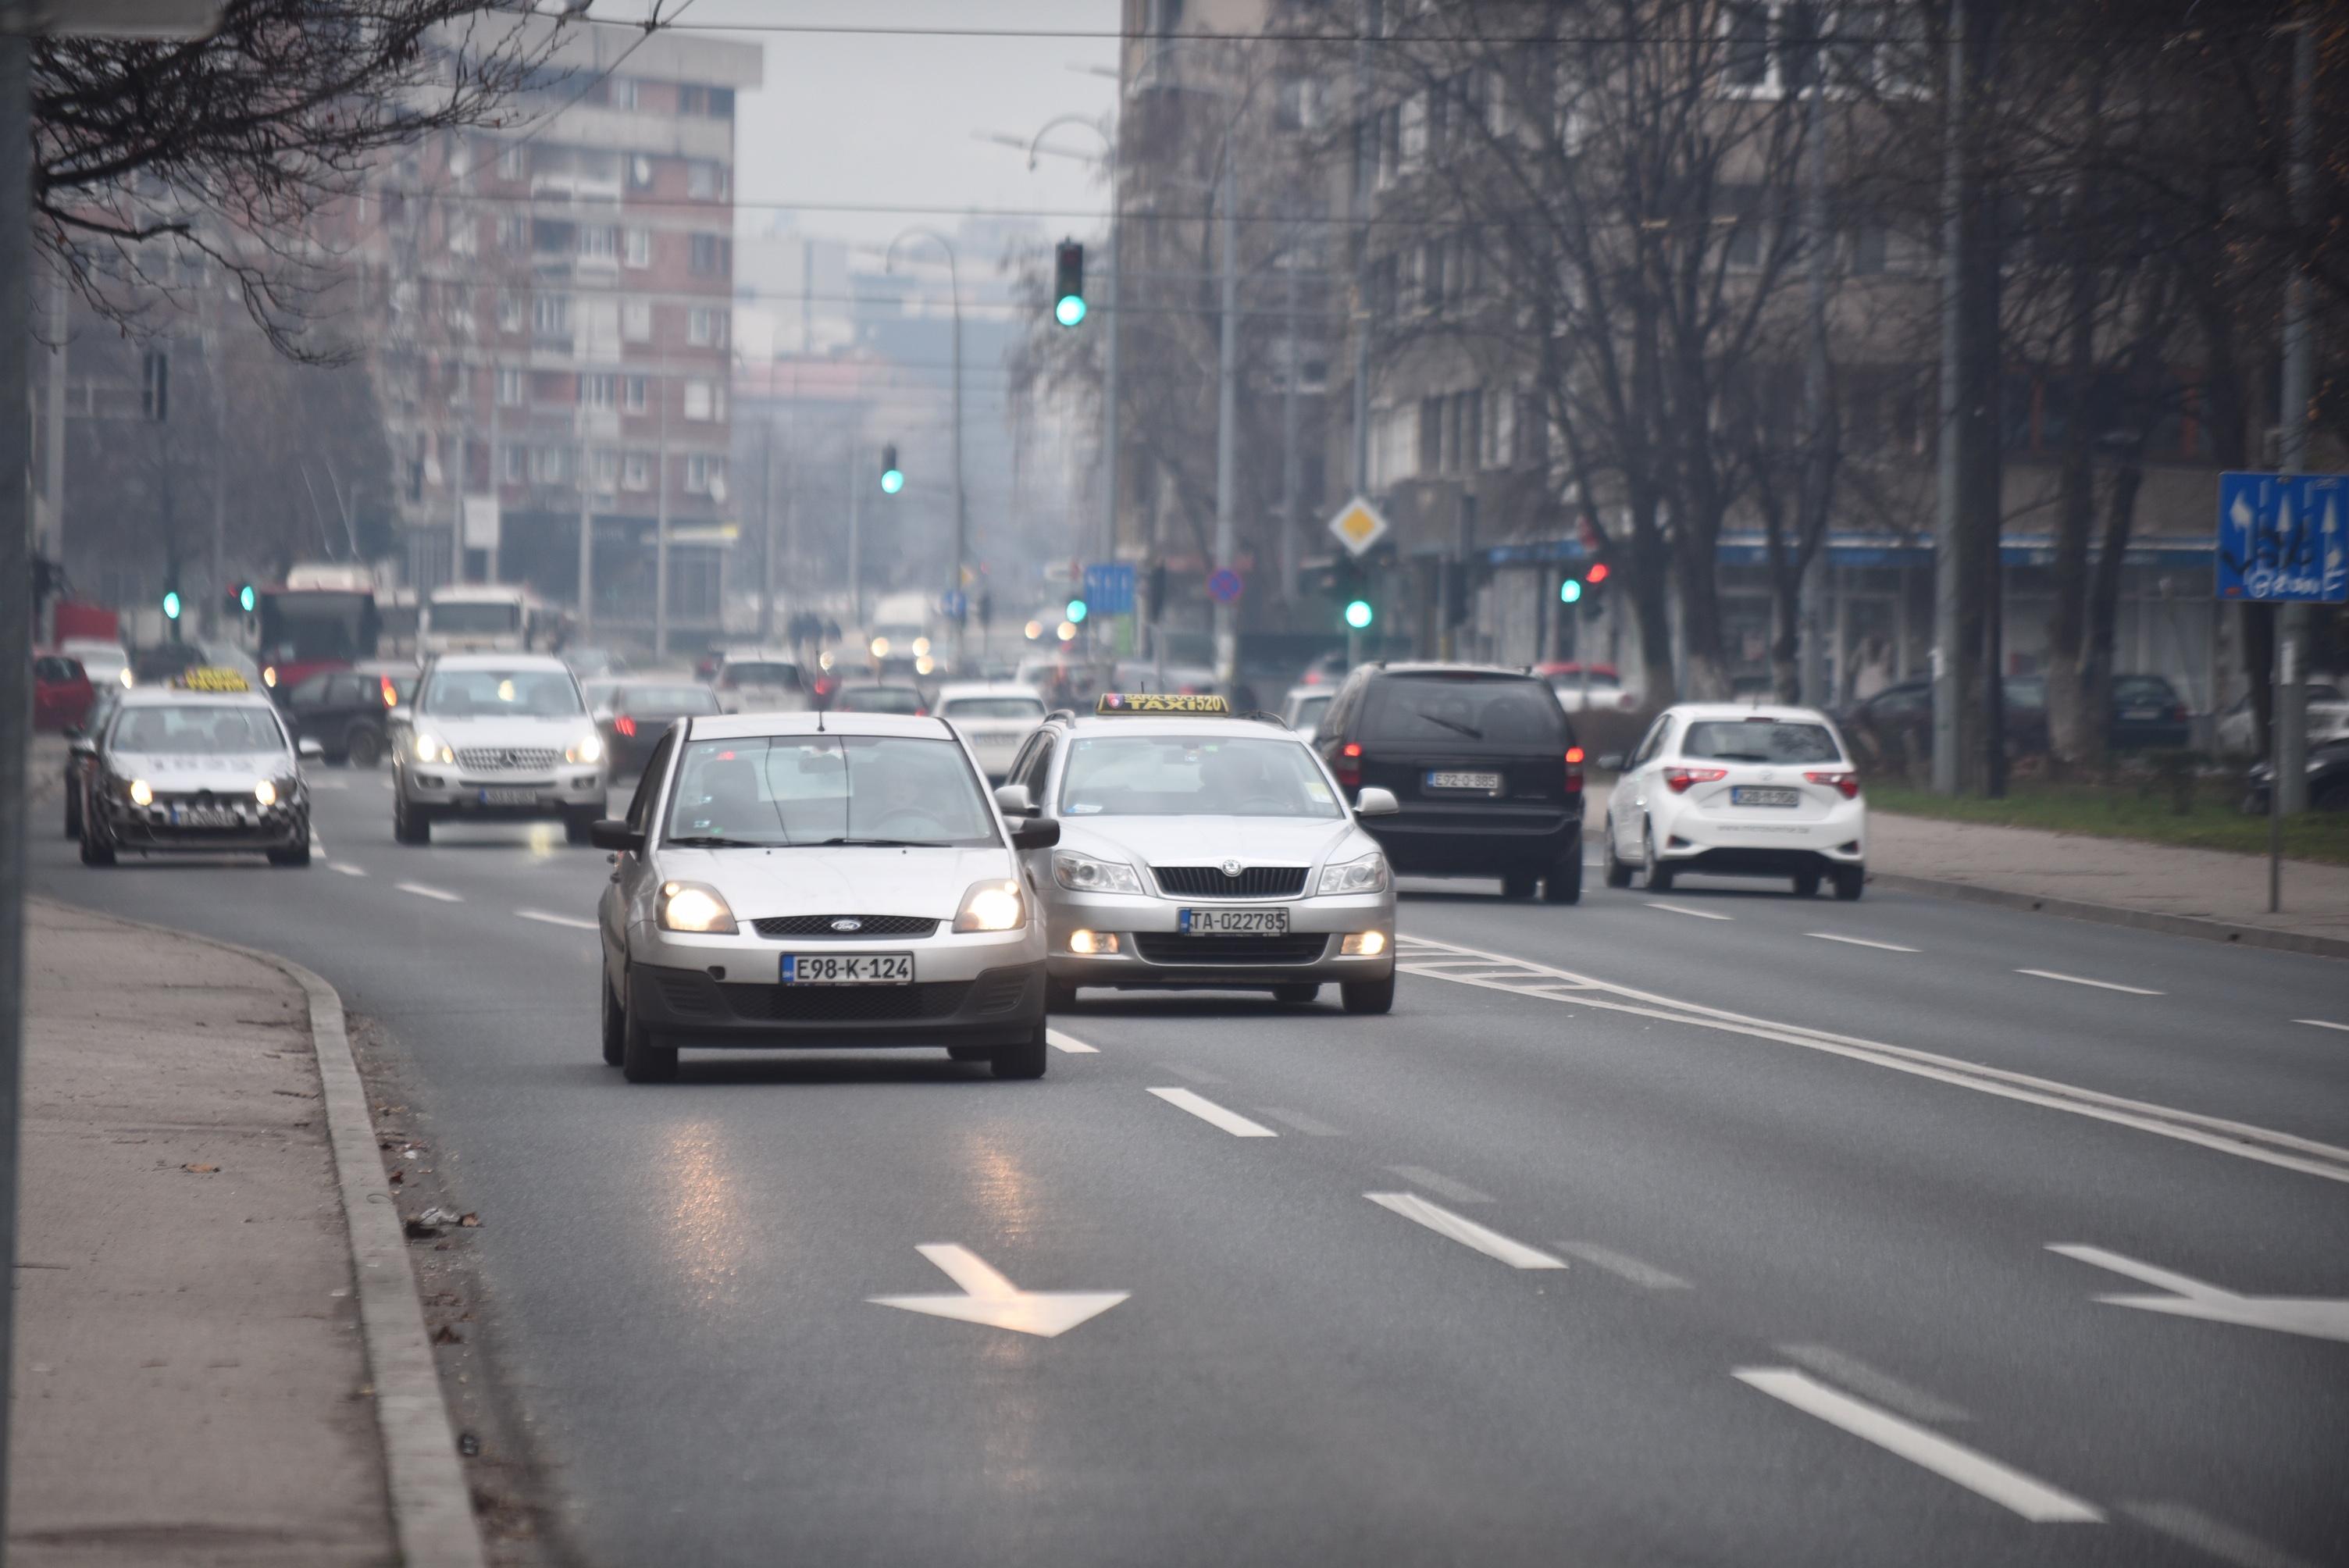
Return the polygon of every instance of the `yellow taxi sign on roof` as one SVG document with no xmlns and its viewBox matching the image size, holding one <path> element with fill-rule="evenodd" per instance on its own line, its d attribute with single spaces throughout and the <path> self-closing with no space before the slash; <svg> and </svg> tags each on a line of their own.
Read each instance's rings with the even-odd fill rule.
<svg viewBox="0 0 2349 1568">
<path fill-rule="evenodd" d="M 242 673 L 232 667 L 191 667 L 171 679 L 171 685 L 176 688 L 197 692 L 227 693 L 243 693 L 252 689 L 249 682 Z"/>
<path fill-rule="evenodd" d="M 1226 698 L 1217 695 L 1151 693 L 1106 693 L 1098 699 L 1096 716 L 1173 714 L 1229 715 L 1230 709 Z"/>
</svg>

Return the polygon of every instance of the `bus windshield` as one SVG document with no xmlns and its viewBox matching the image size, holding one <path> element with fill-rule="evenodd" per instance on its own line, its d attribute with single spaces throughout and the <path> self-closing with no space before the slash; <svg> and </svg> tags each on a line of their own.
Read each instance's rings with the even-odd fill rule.
<svg viewBox="0 0 2349 1568">
<path fill-rule="evenodd" d="M 373 595 L 360 591 L 278 590 L 265 592 L 259 602 L 260 647 L 272 663 L 351 662 L 376 655 L 380 627 Z"/>
<path fill-rule="evenodd" d="M 435 602 L 429 606 L 429 626 L 433 632 L 466 634 L 502 633 L 520 630 L 522 623 L 522 608 L 514 603 L 481 602 Z"/>
</svg>

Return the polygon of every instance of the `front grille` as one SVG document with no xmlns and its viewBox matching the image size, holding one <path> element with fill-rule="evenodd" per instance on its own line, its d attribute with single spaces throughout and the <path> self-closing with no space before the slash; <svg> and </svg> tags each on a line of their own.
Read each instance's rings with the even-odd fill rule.
<svg viewBox="0 0 2349 1568">
<path fill-rule="evenodd" d="M 737 1017 L 747 1020 L 781 1022 L 907 1022 L 949 1017 L 960 1009 L 972 986 L 971 981 L 920 983 L 904 985 L 780 985 L 771 986 L 729 985 L 722 987 Z"/>
<path fill-rule="evenodd" d="M 926 938 L 934 934 L 939 923 L 936 919 L 899 915 L 844 915 L 824 914 L 763 918 L 752 923 L 759 934 L 769 938 L 803 937 L 833 940 L 852 940 L 874 938 Z M 859 929 L 849 931 L 834 929 L 834 921 L 852 920 L 861 923 Z"/>
<path fill-rule="evenodd" d="M 1133 939 L 1139 955 L 1150 964 L 1218 966 L 1245 965 L 1290 965 L 1315 963 L 1322 957 L 1328 942 L 1327 934 L 1295 934 L 1275 936 L 1194 936 L 1165 933 L 1136 933 Z"/>
<path fill-rule="evenodd" d="M 1298 866 L 1244 866 L 1237 877 L 1227 875 L 1220 866 L 1156 866 L 1152 869 L 1163 892 L 1168 896 L 1216 897 L 1296 897 L 1303 892 L 1308 868 Z"/>
<path fill-rule="evenodd" d="M 457 753 L 459 765 L 467 771 L 482 772 L 512 771 L 543 771 L 551 769 L 563 762 L 562 752 L 549 748 L 508 748 L 488 747 L 461 748 Z"/>
</svg>

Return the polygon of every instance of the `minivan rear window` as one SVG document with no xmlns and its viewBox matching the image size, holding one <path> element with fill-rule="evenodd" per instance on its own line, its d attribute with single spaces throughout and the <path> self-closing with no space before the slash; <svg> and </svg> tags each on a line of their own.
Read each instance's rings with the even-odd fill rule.
<svg viewBox="0 0 2349 1568">
<path fill-rule="evenodd" d="M 1837 763 L 1843 760 L 1834 736 L 1822 725 L 1795 721 L 1748 719 L 1692 722 L 1680 748 L 1682 758 L 1775 764 Z"/>
<path fill-rule="evenodd" d="M 1565 713 L 1547 686 L 1536 679 L 1481 678 L 1394 676 L 1371 683 L 1360 734 L 1364 743 L 1421 743 L 1451 747 L 1473 745 L 1561 750 L 1569 743 Z"/>
</svg>

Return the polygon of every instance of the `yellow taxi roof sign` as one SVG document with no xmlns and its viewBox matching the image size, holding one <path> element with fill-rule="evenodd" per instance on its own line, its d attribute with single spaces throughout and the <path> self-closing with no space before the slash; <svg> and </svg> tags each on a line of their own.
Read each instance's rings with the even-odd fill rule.
<svg viewBox="0 0 2349 1568">
<path fill-rule="evenodd" d="M 236 669 L 224 667 L 194 667 L 183 671 L 171 681 L 171 685 L 178 688 L 195 692 L 242 693 L 252 689 L 245 676 Z"/>
<path fill-rule="evenodd" d="M 1228 715 L 1231 711 L 1226 698 L 1216 694 L 1106 693 L 1098 699 L 1096 716 L 1183 714 Z"/>
</svg>

